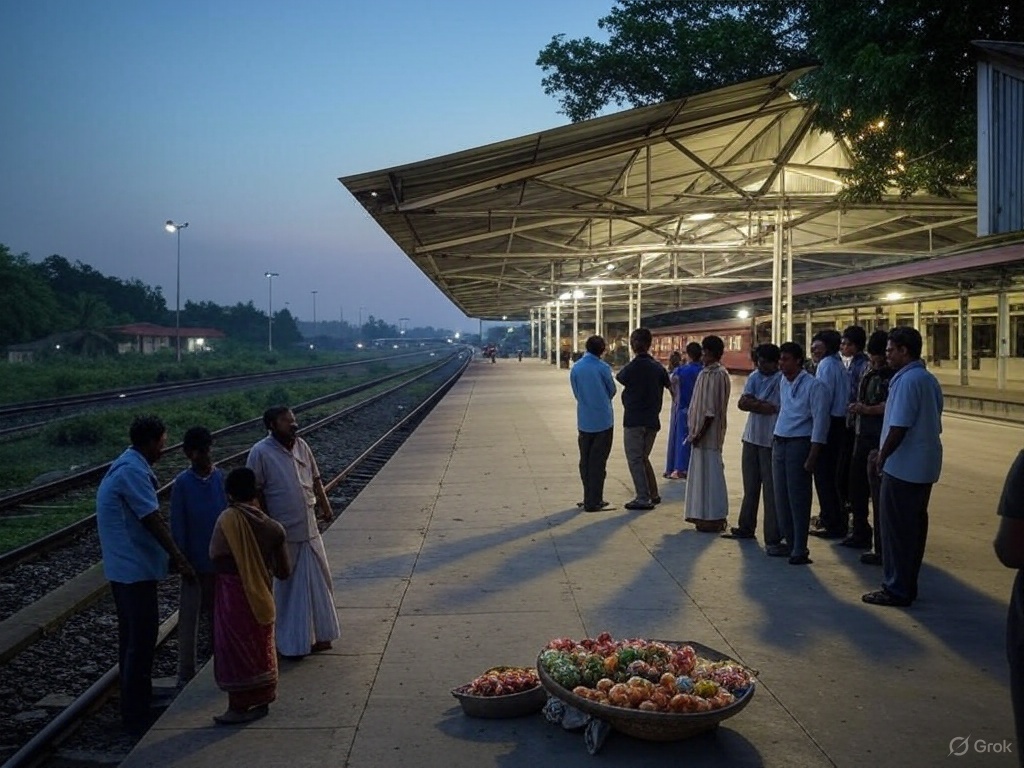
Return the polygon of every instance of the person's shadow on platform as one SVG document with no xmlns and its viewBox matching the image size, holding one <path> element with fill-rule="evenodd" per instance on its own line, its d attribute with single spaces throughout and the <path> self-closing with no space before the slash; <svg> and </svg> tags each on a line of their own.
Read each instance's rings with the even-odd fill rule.
<svg viewBox="0 0 1024 768">
<path fill-rule="evenodd" d="M 753 743 L 738 732 L 725 725 L 679 742 L 655 742 L 638 739 L 611 730 L 597 756 L 588 756 L 582 731 L 568 731 L 556 724 L 549 723 L 542 714 L 503 720 L 489 720 L 469 718 L 457 706 L 446 711 L 435 727 L 445 735 L 458 740 L 511 746 L 511 750 L 497 757 L 495 765 L 510 768 L 580 765 L 591 759 L 622 766 L 679 766 L 685 752 L 686 766 L 715 768 L 725 765 L 739 768 L 764 766 L 764 759 Z"/>
</svg>

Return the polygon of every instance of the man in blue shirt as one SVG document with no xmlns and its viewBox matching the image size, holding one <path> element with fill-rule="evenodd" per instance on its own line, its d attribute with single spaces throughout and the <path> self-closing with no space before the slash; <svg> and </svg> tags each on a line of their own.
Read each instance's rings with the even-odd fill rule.
<svg viewBox="0 0 1024 768">
<path fill-rule="evenodd" d="M 815 376 L 825 388 L 825 396 L 829 406 L 830 420 L 827 443 L 822 447 L 815 466 L 814 479 L 820 510 L 820 529 L 811 531 L 812 535 L 830 539 L 844 538 L 848 530 L 848 516 L 841 503 L 837 478 L 840 451 L 846 431 L 846 420 L 850 394 L 849 375 L 840 358 L 839 351 L 841 339 L 839 332 L 834 330 L 826 330 L 815 335 L 812 341 L 812 354 L 819 360 Z"/>
<path fill-rule="evenodd" d="M 610 366 L 600 358 L 606 349 L 603 337 L 594 335 L 588 338 L 585 345 L 586 353 L 573 366 L 570 372 L 570 383 L 577 404 L 578 443 L 580 456 L 579 469 L 584 492 L 583 509 L 588 512 L 596 512 L 608 506 L 603 497 L 607 461 L 612 447 L 614 421 L 612 402 L 616 389 Z"/>
<path fill-rule="evenodd" d="M 120 706 L 124 727 L 132 734 L 142 734 L 152 722 L 152 669 L 159 624 L 157 583 L 168 574 L 168 555 L 185 580 L 195 580 L 195 571 L 176 545 L 160 512 L 156 492 L 157 480 L 150 466 L 159 459 L 166 442 L 166 429 L 159 418 L 147 416 L 134 419 L 130 428 L 131 447 L 115 460 L 101 482 L 97 495 L 96 514 L 105 575 L 109 582 L 117 611 L 119 639 Z"/>
<path fill-rule="evenodd" d="M 926 543 L 928 524 L 928 506 L 932 485 L 939 479 L 942 464 L 941 425 L 943 398 L 940 385 L 921 360 L 922 338 L 916 329 L 905 326 L 890 331 L 886 352 L 889 365 L 895 372 L 890 382 L 884 415 L 876 467 L 881 476 L 880 495 L 884 578 L 881 590 L 862 595 L 863 602 L 889 606 L 910 606 L 918 596 L 918 579 Z"/>
<path fill-rule="evenodd" d="M 178 634 L 178 685 L 183 686 L 195 676 L 199 626 L 201 615 L 211 627 L 213 602 L 214 570 L 209 555 L 210 543 L 217 518 L 228 505 L 222 470 L 213 466 L 211 455 L 213 438 L 209 430 L 203 427 L 191 427 L 184 435 L 182 448 L 191 463 L 190 467 L 179 474 L 174 480 L 171 498 L 171 529 L 174 540 L 197 572 L 198 578 L 193 581 L 181 580 Z"/>
<path fill-rule="evenodd" d="M 648 328 L 640 328 L 633 331 L 630 337 L 630 346 L 636 357 L 618 372 L 616 378 L 624 387 L 622 394 L 625 455 L 635 489 L 635 498 L 624 505 L 629 510 L 651 510 L 660 500 L 655 473 L 649 459 L 659 428 L 664 392 L 671 387 L 669 375 L 663 366 L 649 354 L 653 336 Z"/>
<path fill-rule="evenodd" d="M 786 543 L 767 547 L 769 556 L 788 556 L 791 565 L 811 564 L 807 545 L 812 497 L 812 479 L 820 453 L 827 441 L 829 424 L 828 403 L 824 385 L 805 370 L 803 349 L 796 342 L 785 342 L 780 347 L 780 411 L 775 425 L 772 461 L 778 527 Z"/>
<path fill-rule="evenodd" d="M 739 409 L 748 413 L 746 425 L 742 437 L 741 467 L 744 491 L 737 528 L 733 528 L 726 538 L 753 538 L 756 532 L 759 498 L 763 493 L 764 506 L 763 533 L 765 547 L 781 544 L 777 520 L 772 473 L 772 451 L 774 430 L 780 406 L 779 386 L 782 375 L 779 371 L 780 348 L 773 344 L 761 344 L 756 351 L 757 369 L 749 375 L 738 404 Z"/>
</svg>

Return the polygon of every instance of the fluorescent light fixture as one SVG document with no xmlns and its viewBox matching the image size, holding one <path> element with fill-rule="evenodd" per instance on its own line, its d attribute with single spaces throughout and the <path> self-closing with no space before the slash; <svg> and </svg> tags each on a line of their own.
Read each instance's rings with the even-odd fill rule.
<svg viewBox="0 0 1024 768">
<path fill-rule="evenodd" d="M 737 317 L 744 320 L 750 318 L 750 311 L 745 308 L 741 308 L 737 313 Z"/>
<path fill-rule="evenodd" d="M 893 291 L 886 294 L 884 298 L 889 301 L 897 301 L 903 298 L 903 293 Z"/>
<path fill-rule="evenodd" d="M 579 289 L 577 289 L 572 292 L 572 299 L 583 299 L 586 295 L 584 291 Z"/>
<path fill-rule="evenodd" d="M 712 213 L 705 212 L 703 213 L 697 213 L 689 215 L 686 218 L 687 221 L 693 221 L 697 222 L 702 221 L 706 221 L 714 218 L 716 214 Z"/>
<path fill-rule="evenodd" d="M 613 263 L 608 263 L 605 267 L 606 270 L 611 271 L 615 269 L 615 264 Z"/>
<path fill-rule="evenodd" d="M 572 297 L 572 292 L 567 291 L 559 295 L 558 298 L 561 301 L 567 300 Z"/>
</svg>

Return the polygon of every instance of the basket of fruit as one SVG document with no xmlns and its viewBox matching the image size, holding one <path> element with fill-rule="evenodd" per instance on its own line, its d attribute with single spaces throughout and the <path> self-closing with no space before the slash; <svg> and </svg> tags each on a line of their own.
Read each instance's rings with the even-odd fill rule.
<svg viewBox="0 0 1024 768">
<path fill-rule="evenodd" d="M 755 673 L 721 653 L 699 643 L 634 639 L 616 641 L 606 632 L 579 642 L 564 637 L 553 641 L 539 654 L 537 667 L 542 686 L 553 696 L 628 735 L 647 740 L 668 741 L 683 739 L 717 727 L 722 721 L 737 714 L 750 702 L 755 690 Z"/>
<path fill-rule="evenodd" d="M 452 689 L 452 695 L 459 700 L 464 712 L 468 716 L 484 718 L 509 718 L 532 714 L 542 709 L 548 698 L 548 693 L 542 685 L 535 669 L 519 667 L 501 666 L 488 670 L 468 684 Z"/>
</svg>

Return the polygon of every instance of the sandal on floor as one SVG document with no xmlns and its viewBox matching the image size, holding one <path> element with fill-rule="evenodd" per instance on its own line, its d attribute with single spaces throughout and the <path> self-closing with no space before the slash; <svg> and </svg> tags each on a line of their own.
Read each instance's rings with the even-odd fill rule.
<svg viewBox="0 0 1024 768">
<path fill-rule="evenodd" d="M 907 607 L 911 605 L 911 601 L 884 590 L 879 590 L 874 592 L 869 593 L 862 595 L 862 601 L 869 604 L 882 606 L 901 607 Z"/>
</svg>

